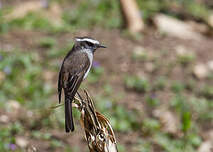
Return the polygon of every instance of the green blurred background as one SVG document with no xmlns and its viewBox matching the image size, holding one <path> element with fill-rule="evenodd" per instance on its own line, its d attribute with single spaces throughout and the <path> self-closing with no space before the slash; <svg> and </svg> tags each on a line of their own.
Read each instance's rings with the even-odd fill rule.
<svg viewBox="0 0 213 152">
<path fill-rule="evenodd" d="M 94 100 L 97 109 L 110 120 L 117 139 L 119 151 L 144 152 L 211 152 L 213 147 L 213 45 L 212 29 L 213 25 L 213 0 L 136 0 L 146 27 L 143 33 L 131 34 L 126 28 L 119 1 L 113 0 L 62 0 L 40 1 L 18 0 L 0 0 L 0 152 L 13 151 L 18 152 L 35 149 L 39 152 L 57 152 L 68 151 L 75 152 L 88 151 L 87 145 L 84 139 L 84 133 L 79 124 L 80 113 L 74 109 L 76 129 L 74 133 L 66 134 L 64 130 L 64 107 L 50 108 L 58 104 L 57 91 L 57 79 L 60 66 L 64 56 L 72 48 L 75 36 L 92 36 L 107 46 L 106 50 L 96 51 L 94 64 L 87 80 L 80 86 L 87 89 Z M 160 14 L 170 16 L 182 24 L 193 27 L 194 35 L 198 36 L 198 39 L 185 40 L 184 32 L 182 38 L 161 30 L 154 18 Z"/>
</svg>

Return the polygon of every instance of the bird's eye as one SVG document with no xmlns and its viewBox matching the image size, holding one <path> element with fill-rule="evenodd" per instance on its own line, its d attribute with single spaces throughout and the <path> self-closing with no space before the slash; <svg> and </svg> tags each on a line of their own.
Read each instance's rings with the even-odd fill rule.
<svg viewBox="0 0 213 152">
<path fill-rule="evenodd" d="M 91 47 L 92 46 L 94 46 L 94 44 L 90 42 L 87 42 L 87 45 Z"/>
</svg>

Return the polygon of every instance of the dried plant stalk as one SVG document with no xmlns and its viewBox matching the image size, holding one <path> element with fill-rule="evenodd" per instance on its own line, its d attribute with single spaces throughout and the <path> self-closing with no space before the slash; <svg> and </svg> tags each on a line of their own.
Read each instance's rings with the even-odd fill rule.
<svg viewBox="0 0 213 152">
<path fill-rule="evenodd" d="M 87 91 L 84 91 L 86 98 L 82 98 L 80 94 L 78 94 L 79 98 L 75 98 L 74 105 L 81 113 L 81 125 L 85 132 L 85 136 L 90 152 L 117 152 L 117 148 L 115 136 L 112 128 L 108 119 L 107 119 L 100 113 L 96 111 L 94 104 L 92 100 Z"/>
</svg>

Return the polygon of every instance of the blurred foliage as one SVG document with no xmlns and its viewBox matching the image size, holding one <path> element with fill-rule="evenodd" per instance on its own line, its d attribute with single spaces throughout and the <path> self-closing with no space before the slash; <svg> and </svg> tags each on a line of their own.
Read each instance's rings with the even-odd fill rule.
<svg viewBox="0 0 213 152">
<path fill-rule="evenodd" d="M 146 92 L 150 90 L 150 86 L 149 83 L 146 79 L 137 77 L 138 76 L 127 76 L 125 79 L 125 85 L 128 89 L 132 89 L 137 91 L 140 92 Z"/>
<path fill-rule="evenodd" d="M 30 102 L 31 106 L 32 107 L 36 107 L 36 105 L 41 104 L 45 104 L 45 100 L 47 100 L 47 97 L 51 94 L 52 90 L 51 86 L 47 83 L 43 83 L 44 81 L 42 78 L 42 72 L 43 72 L 41 64 L 39 59 L 38 54 L 37 54 L 33 52 L 26 53 L 18 51 L 19 50 L 15 50 L 10 53 L 1 52 L 0 51 L 2 58 L 0 66 L 0 70 L 3 71 L 6 75 L 5 79 L 0 85 L 1 92 L 0 97 L 2 103 L 5 100 L 13 99 L 19 101 L 20 103 L 24 103 L 30 100 L 34 102 Z"/>
<path fill-rule="evenodd" d="M 42 14 L 36 13 L 31 12 L 27 14 L 27 15 L 22 18 L 12 19 L 14 20 L 9 21 L 5 20 L 3 14 L 7 15 L 5 14 L 8 14 L 3 11 L 5 10 L 0 11 L 0 31 L 1 33 L 5 33 L 12 29 L 17 28 L 21 28 L 27 30 L 40 30 L 52 32 L 63 31 L 67 29 L 64 27 L 58 27 L 50 23 L 48 19 L 42 16 Z"/>
<path fill-rule="evenodd" d="M 162 148 L 164 150 L 170 152 L 195 152 L 196 150 L 194 146 L 196 145 L 197 147 L 201 142 L 201 140 L 199 136 L 195 135 L 191 135 L 185 138 L 176 139 L 172 139 L 172 137 L 166 136 L 168 135 L 161 133 L 159 133 L 154 136 L 154 138 L 155 142 L 159 144 Z"/>
<path fill-rule="evenodd" d="M 122 17 L 121 17 L 119 1 L 109 0 L 101 0 L 103 1 L 95 0 L 86 0 L 88 1 L 84 1 L 76 2 L 78 1 L 73 1 L 73 5 L 78 5 L 78 7 L 70 8 L 65 8 L 62 19 L 63 22 L 61 26 L 58 26 L 51 24 L 52 23 L 39 12 L 31 12 L 22 18 L 14 19 L 10 21 L 6 21 L 3 16 L 10 12 L 6 9 L 0 10 L 0 32 L 4 33 L 13 28 L 20 28 L 28 30 L 40 30 L 52 32 L 61 32 L 72 31 L 81 28 L 91 28 L 96 25 L 100 25 L 107 28 L 116 28 L 121 27 L 122 21 Z M 72 11 L 69 10 L 72 9 Z"/>
<path fill-rule="evenodd" d="M 88 79 L 88 82 L 92 84 L 97 83 L 104 71 L 104 68 L 99 66 L 97 67 L 92 67 L 90 73 L 90 74 L 87 79 Z"/>
<path fill-rule="evenodd" d="M 73 11 L 67 10 L 64 15 L 64 20 L 72 26 L 74 26 L 78 28 L 80 27 L 82 28 L 86 28 L 91 27 L 96 25 L 100 25 L 104 27 L 116 28 L 120 27 L 122 22 L 121 17 L 119 2 L 120 1 L 108 0 L 101 0 L 103 1 L 95 0 L 89 0 L 85 1 L 80 1 L 80 2 L 77 7 L 72 10 Z"/>
<path fill-rule="evenodd" d="M 116 131 L 127 132 L 132 130 L 130 129 L 136 129 L 140 127 L 140 123 L 137 119 L 136 114 L 137 116 L 137 112 L 128 110 L 124 107 L 113 102 L 113 99 L 105 97 L 106 96 L 97 96 L 95 102 L 96 100 L 97 105 L 97 109 L 99 109 L 101 113 L 104 113 L 109 119 L 112 126 L 115 131 L 118 130 Z"/>
<path fill-rule="evenodd" d="M 54 38 L 48 37 L 44 37 L 46 38 L 43 38 L 39 40 L 39 44 L 41 47 L 48 48 L 54 48 L 52 47 L 56 44 L 56 40 Z"/>
<path fill-rule="evenodd" d="M 4 20 L 3 16 L 9 12 L 11 8 L 5 9 L 0 10 L 0 32 L 6 32 L 12 28 L 17 27 L 30 30 L 31 29 L 37 29 L 52 32 L 60 32 L 71 31 L 82 28 L 91 28 L 97 25 L 107 28 L 121 28 L 123 23 L 122 20 L 122 15 L 120 11 L 120 6 L 119 1 L 109 0 L 101 0 L 103 1 L 95 0 L 89 0 L 85 1 L 79 0 L 81 1 L 72 0 L 72 5 L 75 6 L 71 8 L 69 7 L 65 7 L 62 20 L 63 22 L 61 26 L 54 25 L 46 18 L 39 12 L 32 12 L 28 13 L 25 17 L 13 20 L 8 22 L 9 21 Z M 145 20 L 149 19 L 157 13 L 164 13 L 181 18 L 185 18 L 189 17 L 205 21 L 210 11 L 207 5 L 200 3 L 195 0 L 171 0 L 173 1 L 167 0 L 137 0 L 141 11 L 141 15 Z M 62 5 L 64 2 L 66 6 L 67 1 L 62 1 Z"/>
<path fill-rule="evenodd" d="M 187 53 L 177 55 L 177 62 L 183 65 L 186 65 L 192 63 L 194 60 L 195 62 L 196 56 L 195 57 L 194 53 L 191 53 L 187 52 Z"/>
<path fill-rule="evenodd" d="M 51 25 L 47 18 L 45 18 L 36 13 L 30 13 L 28 14 L 24 17 L 19 19 L 15 19 L 10 22 L 9 21 L 9 25 L 16 27 L 22 28 L 27 30 L 36 29 L 48 30 L 53 28 L 52 23 Z"/>
<path fill-rule="evenodd" d="M 140 8 L 141 9 L 141 13 L 144 19 L 148 19 L 157 13 L 162 12 L 160 13 L 165 13 L 170 15 L 175 16 L 179 18 L 185 18 L 189 17 L 194 18 L 198 20 L 205 20 L 209 14 L 210 10 L 207 5 L 204 5 L 206 4 L 200 2 L 200 3 L 195 0 L 137 0 Z"/>
</svg>

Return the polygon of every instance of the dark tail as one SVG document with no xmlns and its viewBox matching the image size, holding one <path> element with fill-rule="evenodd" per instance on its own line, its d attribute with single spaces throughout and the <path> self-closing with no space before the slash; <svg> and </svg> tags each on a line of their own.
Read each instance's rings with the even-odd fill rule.
<svg viewBox="0 0 213 152">
<path fill-rule="evenodd" d="M 66 95 L 65 100 L 65 128 L 66 132 L 74 131 L 74 124 L 72 114 L 72 100 L 70 100 Z"/>
</svg>

